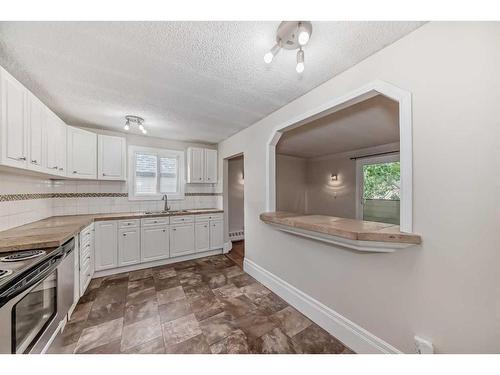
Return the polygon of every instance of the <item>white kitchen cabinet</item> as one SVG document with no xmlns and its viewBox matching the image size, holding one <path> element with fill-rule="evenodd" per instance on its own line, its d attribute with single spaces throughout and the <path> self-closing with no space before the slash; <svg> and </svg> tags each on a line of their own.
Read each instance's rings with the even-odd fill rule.
<svg viewBox="0 0 500 375">
<path fill-rule="evenodd" d="M 210 249 L 210 235 L 209 222 L 208 221 L 195 224 L 195 248 L 196 252 L 201 252 L 206 251 Z"/>
<path fill-rule="evenodd" d="M 223 232 L 223 221 L 219 220 L 215 220 L 217 221 L 210 221 L 210 248 L 213 249 L 222 248 L 224 243 Z"/>
<path fill-rule="evenodd" d="M 90 224 L 80 232 L 79 237 L 78 247 L 79 251 L 78 263 L 79 267 L 79 273 L 78 271 L 79 278 L 78 287 L 79 285 L 78 295 L 83 295 L 89 284 L 93 275 L 94 267 L 94 224 Z"/>
<path fill-rule="evenodd" d="M 195 232 L 193 223 L 189 223 L 187 224 L 178 224 L 170 226 L 170 256 L 173 257 L 191 254 L 195 252 Z"/>
<path fill-rule="evenodd" d="M 85 179 L 96 179 L 97 175 L 97 136 L 95 133 L 81 129 L 69 126 L 66 127 L 67 141 L 67 159 L 68 177 L 75 177 Z"/>
<path fill-rule="evenodd" d="M 118 254 L 117 231 L 117 221 L 101 221 L 95 223 L 95 271 L 99 271 L 114 268 L 118 266 Z"/>
<path fill-rule="evenodd" d="M 126 140 L 122 137 L 104 135 L 98 134 L 98 179 L 103 180 L 126 180 Z"/>
<path fill-rule="evenodd" d="M 0 121 L 1 133 L 1 164 L 13 167 L 26 168 L 27 162 L 27 141 L 28 137 L 26 99 L 27 89 L 9 74 L 4 70 L 0 68 L 1 104 L 1 117 Z"/>
<path fill-rule="evenodd" d="M 208 149 L 204 149 L 204 183 L 217 183 L 217 150 Z"/>
<path fill-rule="evenodd" d="M 28 105 L 27 103 L 28 111 L 28 153 L 27 168 L 30 169 L 40 171 L 44 171 L 46 162 L 44 152 L 44 144 L 46 135 L 45 126 L 46 108 L 41 101 L 32 94 L 28 92 Z"/>
<path fill-rule="evenodd" d="M 67 140 L 66 129 L 67 127 L 54 113 L 47 109 L 46 118 L 46 127 L 47 139 L 45 143 L 47 162 L 47 167 L 51 174 L 62 176 L 66 176 L 66 148 Z"/>
<path fill-rule="evenodd" d="M 187 158 L 188 170 L 188 183 L 204 183 L 204 149 L 200 148 L 188 148 L 187 154 L 188 154 Z"/>
<path fill-rule="evenodd" d="M 169 225 L 162 225 L 154 226 L 156 225 L 147 226 L 143 225 L 141 229 L 141 261 L 150 261 L 159 259 L 170 258 L 169 233 Z"/>
<path fill-rule="evenodd" d="M 188 175 L 188 183 L 217 183 L 217 150 L 198 148 L 188 148 L 187 153 Z"/>
<path fill-rule="evenodd" d="M 141 259 L 140 229 L 136 227 L 137 228 L 125 228 L 119 229 L 118 234 L 118 265 L 123 266 L 140 263 Z"/>
</svg>

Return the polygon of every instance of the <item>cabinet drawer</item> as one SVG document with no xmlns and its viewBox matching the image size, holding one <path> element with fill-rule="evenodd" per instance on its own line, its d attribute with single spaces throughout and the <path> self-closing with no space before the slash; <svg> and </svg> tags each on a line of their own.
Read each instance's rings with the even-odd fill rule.
<svg viewBox="0 0 500 375">
<path fill-rule="evenodd" d="M 190 223 L 194 222 L 194 216 L 190 215 L 184 215 L 182 216 L 175 216 L 170 219 L 171 224 L 179 224 Z"/>
<path fill-rule="evenodd" d="M 170 219 L 167 217 L 156 217 L 152 218 L 145 218 L 141 219 L 141 222 L 143 226 L 161 225 L 168 224 L 170 223 Z"/>
<path fill-rule="evenodd" d="M 91 247 L 89 242 L 88 244 L 83 247 L 80 248 L 80 260 L 82 261 L 91 256 L 90 251 Z"/>
<path fill-rule="evenodd" d="M 205 222 L 211 220 L 223 220 L 223 214 L 205 214 L 203 215 L 196 215 L 195 217 L 195 221 L 198 222 Z"/>
<path fill-rule="evenodd" d="M 140 220 L 138 219 L 132 219 L 130 220 L 120 220 L 118 223 L 118 225 L 119 229 L 128 228 L 134 228 L 139 226 L 140 222 Z"/>
</svg>

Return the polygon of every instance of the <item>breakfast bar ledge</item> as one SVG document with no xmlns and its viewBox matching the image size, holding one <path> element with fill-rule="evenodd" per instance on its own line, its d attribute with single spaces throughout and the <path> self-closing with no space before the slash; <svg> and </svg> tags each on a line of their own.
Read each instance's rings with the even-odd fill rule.
<svg viewBox="0 0 500 375">
<path fill-rule="evenodd" d="M 307 215 L 296 213 L 279 211 L 277 212 L 269 212 L 260 214 L 260 219 L 264 222 L 282 231 L 296 235 L 340 246 L 346 248 L 364 252 L 393 252 L 397 250 L 421 244 L 421 237 L 417 234 L 401 232 L 398 225 L 393 224 L 349 219 L 337 217 L 321 215 Z"/>
</svg>

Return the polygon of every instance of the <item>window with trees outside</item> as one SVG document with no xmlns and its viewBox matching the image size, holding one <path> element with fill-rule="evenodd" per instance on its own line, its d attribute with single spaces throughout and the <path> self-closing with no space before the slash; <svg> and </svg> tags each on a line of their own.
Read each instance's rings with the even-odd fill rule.
<svg viewBox="0 0 500 375">
<path fill-rule="evenodd" d="M 400 220 L 400 169 L 399 154 L 394 155 L 361 159 L 357 160 L 358 166 L 358 208 L 357 213 L 358 219 L 395 224 L 399 224 Z"/>
<path fill-rule="evenodd" d="M 184 195 L 184 152 L 182 151 L 130 146 L 129 149 L 129 199 L 134 200 L 159 200 L 165 193 L 169 199 L 183 199 Z"/>
</svg>

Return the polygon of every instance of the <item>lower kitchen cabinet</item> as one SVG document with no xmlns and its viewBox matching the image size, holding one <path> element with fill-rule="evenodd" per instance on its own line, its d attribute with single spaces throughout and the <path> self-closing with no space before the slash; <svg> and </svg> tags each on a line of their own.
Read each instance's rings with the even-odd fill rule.
<svg viewBox="0 0 500 375">
<path fill-rule="evenodd" d="M 141 255 L 140 232 L 139 228 L 124 228 L 118 230 L 118 266 L 124 266 L 139 263 L 141 260 Z"/>
<path fill-rule="evenodd" d="M 206 222 L 196 223 L 195 228 L 195 248 L 196 252 L 201 252 L 206 251 L 210 249 L 210 236 L 209 221 Z"/>
<path fill-rule="evenodd" d="M 195 229 L 193 223 L 186 224 L 178 224 L 171 226 L 170 231 L 170 256 L 173 257 L 191 254 L 195 252 Z"/>
<path fill-rule="evenodd" d="M 159 259 L 170 258 L 169 235 L 169 225 L 161 225 L 159 226 L 143 226 L 141 230 L 141 261 L 151 261 Z"/>
<path fill-rule="evenodd" d="M 118 266 L 117 221 L 101 221 L 95 223 L 95 271 L 99 271 L 114 268 Z"/>
<path fill-rule="evenodd" d="M 210 221 L 210 249 L 222 248 L 224 243 L 223 228 L 223 221 Z"/>
</svg>

